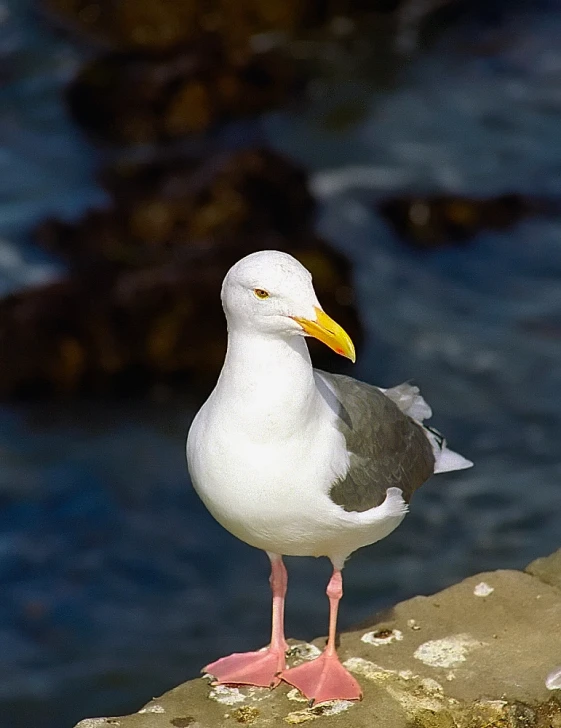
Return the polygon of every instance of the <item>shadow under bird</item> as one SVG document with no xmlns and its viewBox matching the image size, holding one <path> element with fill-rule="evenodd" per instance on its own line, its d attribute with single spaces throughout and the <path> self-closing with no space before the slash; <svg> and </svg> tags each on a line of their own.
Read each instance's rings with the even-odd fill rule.
<svg viewBox="0 0 561 728">
<path fill-rule="evenodd" d="M 292 256 L 278 251 L 260 251 L 243 258 L 230 269 L 222 285 L 222 300 L 228 326 L 228 346 L 224 364 L 214 391 L 196 415 L 187 438 L 187 457 L 194 488 L 217 521 L 242 541 L 266 551 L 271 561 L 271 585 L 273 597 L 271 643 L 266 649 L 224 657 L 203 668 L 220 684 L 276 687 L 282 680 L 297 688 L 315 704 L 334 699 L 361 699 L 361 687 L 338 659 L 335 644 L 338 605 L 343 593 L 342 572 L 345 561 L 355 550 L 388 536 L 404 519 L 411 496 L 432 474 L 471 467 L 472 463 L 447 448 L 444 438 L 421 423 L 432 414 L 416 387 L 406 384 L 385 390 L 347 377 L 313 369 L 305 338 L 310 335 L 355 362 L 355 347 L 346 332 L 323 311 L 314 291 L 311 274 Z M 328 556 L 334 569 L 326 590 L 330 605 L 328 641 L 324 652 L 316 659 L 288 670 L 285 662 L 284 607 L 288 576 L 281 556 Z"/>
</svg>

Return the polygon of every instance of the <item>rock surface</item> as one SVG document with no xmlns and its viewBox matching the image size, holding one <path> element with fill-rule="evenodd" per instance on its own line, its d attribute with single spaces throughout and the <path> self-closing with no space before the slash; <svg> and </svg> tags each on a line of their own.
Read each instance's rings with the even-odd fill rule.
<svg viewBox="0 0 561 728">
<path fill-rule="evenodd" d="M 528 565 L 526 571 L 546 583 L 561 589 L 561 549 L 549 556 L 536 559 Z"/>
<path fill-rule="evenodd" d="M 527 573 L 507 570 L 479 574 L 430 597 L 415 597 L 341 636 L 340 656 L 361 683 L 365 696 L 361 703 L 338 701 L 310 708 L 298 693 L 284 685 L 273 691 L 255 688 L 211 687 L 205 678 L 188 682 L 151 701 L 136 714 L 123 717 L 85 719 L 76 728 L 205 728 L 242 725 L 267 726 L 297 725 L 320 719 L 325 726 L 404 728 L 561 728 L 561 699 L 544 685 L 547 674 L 561 661 L 561 552 L 531 564 Z M 311 645 L 293 645 L 291 662 L 313 658 L 324 643 L 323 637 Z"/>
</svg>

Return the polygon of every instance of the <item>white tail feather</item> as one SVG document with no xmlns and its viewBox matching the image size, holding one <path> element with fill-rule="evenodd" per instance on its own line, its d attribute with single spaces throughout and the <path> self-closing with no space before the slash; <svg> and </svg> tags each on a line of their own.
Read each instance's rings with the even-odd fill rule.
<svg viewBox="0 0 561 728">
<path fill-rule="evenodd" d="M 428 419 L 433 415 L 430 407 L 419 393 L 419 387 L 404 383 L 389 389 L 380 390 L 397 405 L 401 411 L 422 425 L 424 419 Z M 434 474 L 465 469 L 473 466 L 472 462 L 447 447 L 445 438 L 435 430 L 422 426 L 432 446 L 435 459 Z"/>
</svg>

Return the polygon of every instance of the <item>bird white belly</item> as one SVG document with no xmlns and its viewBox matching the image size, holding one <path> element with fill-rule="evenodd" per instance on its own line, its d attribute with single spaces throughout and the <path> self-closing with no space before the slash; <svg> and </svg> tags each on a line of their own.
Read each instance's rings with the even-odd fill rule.
<svg viewBox="0 0 561 728">
<path fill-rule="evenodd" d="M 337 463 L 346 455 L 339 433 L 327 423 L 310 438 L 298 432 L 281 443 L 268 444 L 241 437 L 235 429 L 209 423 L 202 411 L 190 430 L 188 441 L 189 468 L 195 489 L 216 520 L 240 539 L 259 548 L 287 555 L 320 555 L 323 540 L 330 538 L 334 514 L 341 510 L 328 497 L 330 485 L 338 474 L 337 468 L 344 470 L 346 463 Z"/>
<path fill-rule="evenodd" d="M 191 427 L 187 445 L 189 468 L 195 489 L 215 519 L 234 535 L 252 546 L 283 555 L 322 556 L 344 560 L 354 550 L 384 537 L 397 527 L 405 515 L 405 507 L 399 491 L 382 505 L 365 513 L 347 513 L 329 498 L 330 486 L 338 476 L 344 475 L 348 466 L 348 457 L 343 438 L 326 417 L 320 428 L 316 420 L 312 438 L 301 432 L 279 443 L 269 444 L 242 437 L 239 431 L 212 420 L 202 410 Z"/>
</svg>

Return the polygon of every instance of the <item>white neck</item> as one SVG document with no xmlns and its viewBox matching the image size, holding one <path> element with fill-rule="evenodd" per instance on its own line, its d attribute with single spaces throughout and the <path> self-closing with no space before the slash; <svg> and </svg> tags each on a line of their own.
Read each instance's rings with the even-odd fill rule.
<svg viewBox="0 0 561 728">
<path fill-rule="evenodd" d="M 229 329 L 226 358 L 215 391 L 233 424 L 251 436 L 254 441 L 266 442 L 272 439 L 288 438 L 306 424 L 315 402 L 316 393 L 312 366 L 306 342 L 302 336 L 282 337 L 256 333 L 241 329 Z"/>
</svg>

